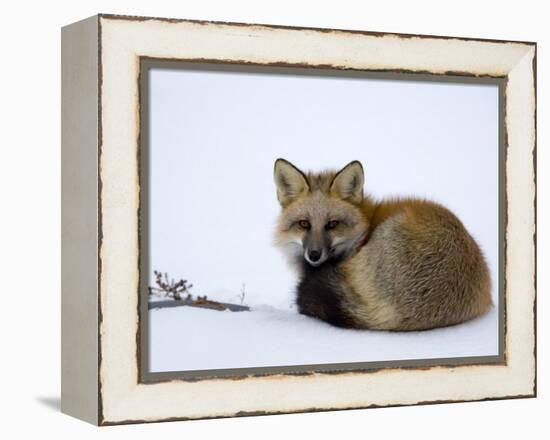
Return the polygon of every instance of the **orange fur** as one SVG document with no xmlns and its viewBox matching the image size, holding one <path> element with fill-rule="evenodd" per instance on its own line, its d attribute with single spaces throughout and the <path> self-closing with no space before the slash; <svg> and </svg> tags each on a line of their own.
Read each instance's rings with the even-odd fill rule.
<svg viewBox="0 0 550 440">
<path fill-rule="evenodd" d="M 311 314 L 327 320 L 331 310 L 323 309 L 333 302 L 338 305 L 338 324 L 360 328 L 395 330 L 418 330 L 456 324 L 483 314 L 491 307 L 491 281 L 487 265 L 478 245 L 455 215 L 439 204 L 426 200 L 412 198 L 390 199 L 376 202 L 370 197 L 363 194 L 363 171 L 359 162 L 352 162 L 339 172 L 304 173 L 285 161 L 278 161 L 275 168 L 275 179 L 278 185 L 278 195 L 282 208 L 277 234 L 277 244 L 292 246 L 294 264 L 299 268 L 304 268 L 304 258 L 314 265 L 332 265 L 333 271 L 329 273 L 318 271 L 326 276 L 332 290 L 327 291 L 323 284 L 309 282 L 308 286 L 319 285 L 325 303 L 315 305 L 316 312 Z M 309 261 L 307 253 L 313 242 L 315 247 L 323 247 L 323 257 L 320 263 Z M 338 226 L 327 231 L 327 221 L 338 219 Z M 309 302 L 315 302 L 315 292 L 308 287 Z M 305 219 L 311 227 L 306 230 L 298 226 Z M 315 277 L 317 272 L 308 271 L 308 277 Z"/>
</svg>

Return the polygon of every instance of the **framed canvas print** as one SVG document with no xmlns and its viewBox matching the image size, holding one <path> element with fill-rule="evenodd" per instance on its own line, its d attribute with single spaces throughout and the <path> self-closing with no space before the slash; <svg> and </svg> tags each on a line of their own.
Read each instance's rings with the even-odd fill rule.
<svg viewBox="0 0 550 440">
<path fill-rule="evenodd" d="M 152 18 L 99 15 L 62 28 L 62 282 L 62 411 L 98 425 L 528 397 L 536 396 L 535 271 L 536 245 L 536 47 L 534 43 Z"/>
</svg>

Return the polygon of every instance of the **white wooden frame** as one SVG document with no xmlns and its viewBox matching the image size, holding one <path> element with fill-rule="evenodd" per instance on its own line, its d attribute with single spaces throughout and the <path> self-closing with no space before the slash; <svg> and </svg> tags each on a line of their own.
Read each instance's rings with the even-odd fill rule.
<svg viewBox="0 0 550 440">
<path fill-rule="evenodd" d="M 415 404 L 449 401 L 465 401 L 536 396 L 535 292 L 536 114 L 536 47 L 534 43 L 497 41 L 221 23 L 100 15 L 65 27 L 62 34 L 63 110 L 63 236 L 62 411 L 99 425 L 141 422 Z M 499 77 L 505 79 L 506 173 L 506 359 L 504 363 L 423 368 L 390 368 L 374 371 L 297 375 L 278 374 L 231 379 L 177 380 L 142 384 L 139 379 L 139 169 L 139 79 L 141 58 L 194 60 L 212 62 L 364 70 L 368 71 Z"/>
</svg>

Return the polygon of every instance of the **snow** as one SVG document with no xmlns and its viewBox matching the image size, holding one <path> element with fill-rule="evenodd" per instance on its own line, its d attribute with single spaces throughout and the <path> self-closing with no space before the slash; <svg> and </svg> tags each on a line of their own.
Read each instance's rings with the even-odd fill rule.
<svg viewBox="0 0 550 440">
<path fill-rule="evenodd" d="M 268 306 L 258 307 L 249 312 L 218 311 L 184 306 L 168 309 L 154 309 L 150 311 L 150 371 L 155 372 L 317 364 L 477 356 L 498 355 L 497 309 L 493 308 L 486 316 L 455 326 L 420 332 L 387 332 L 336 328 L 319 320 L 301 315 L 291 310 L 283 310 Z M 480 337 L 480 335 L 492 335 L 492 337 Z"/>
<path fill-rule="evenodd" d="M 342 167 L 352 160 L 361 160 L 365 170 L 365 190 L 377 198 L 409 195 L 439 201 L 456 213 L 484 251 L 497 287 L 499 237 L 498 182 L 498 87 L 484 85 L 305 76 L 207 72 L 198 70 L 153 69 L 150 76 L 149 235 L 149 257 L 151 281 L 156 270 L 187 279 L 195 286 L 194 294 L 218 298 L 228 292 L 237 297 L 244 283 L 248 304 L 282 307 L 292 299 L 296 279 L 281 253 L 272 245 L 276 219 L 280 211 L 273 179 L 273 164 L 281 156 L 305 169 L 319 170 Z"/>
</svg>

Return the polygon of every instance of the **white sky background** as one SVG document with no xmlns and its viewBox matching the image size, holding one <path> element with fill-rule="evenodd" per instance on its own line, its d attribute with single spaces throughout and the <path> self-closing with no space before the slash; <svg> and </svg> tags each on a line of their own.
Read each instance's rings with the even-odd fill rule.
<svg viewBox="0 0 550 440">
<path fill-rule="evenodd" d="M 281 156 L 304 170 L 339 169 L 354 159 L 361 160 L 365 170 L 365 190 L 378 198 L 388 196 L 412 196 L 425 197 L 442 203 L 455 212 L 478 242 L 488 259 L 494 283 L 493 296 L 496 304 L 498 287 L 498 92 L 497 86 L 384 80 L 152 69 L 150 76 L 150 268 L 188 279 L 194 284 L 193 293 L 215 299 L 237 302 L 242 284 L 246 284 L 246 303 L 252 305 L 264 304 L 287 309 L 293 302 L 296 281 L 283 256 L 272 244 L 275 220 L 279 211 L 272 174 L 274 160 Z"/>
</svg>

